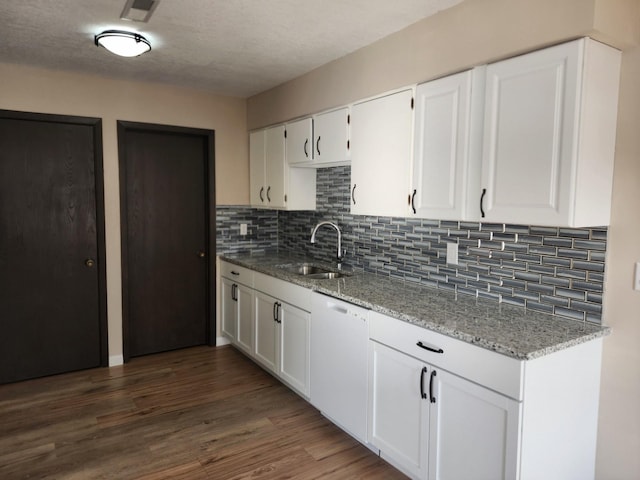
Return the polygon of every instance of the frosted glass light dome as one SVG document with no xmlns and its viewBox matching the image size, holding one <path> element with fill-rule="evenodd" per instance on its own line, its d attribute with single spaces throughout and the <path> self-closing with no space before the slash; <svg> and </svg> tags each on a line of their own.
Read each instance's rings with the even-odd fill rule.
<svg viewBox="0 0 640 480">
<path fill-rule="evenodd" d="M 95 36 L 95 45 L 104 47 L 113 54 L 125 57 L 133 57 L 138 56 L 146 52 L 151 50 L 151 46 L 148 40 L 140 34 L 131 32 L 114 30 L 107 30 Z"/>
</svg>

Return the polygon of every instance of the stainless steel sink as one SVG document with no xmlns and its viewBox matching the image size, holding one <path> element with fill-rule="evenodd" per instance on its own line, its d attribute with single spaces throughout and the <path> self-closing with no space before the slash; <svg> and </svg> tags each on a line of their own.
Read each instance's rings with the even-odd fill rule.
<svg viewBox="0 0 640 480">
<path fill-rule="evenodd" d="M 341 278 L 350 275 L 347 273 L 314 265 L 303 263 L 305 264 L 282 265 L 278 267 L 288 271 L 288 272 L 303 276 L 309 279 L 332 279 Z"/>
<path fill-rule="evenodd" d="M 328 272 L 321 272 L 312 274 L 308 274 L 304 276 L 307 278 L 318 279 L 332 279 L 341 278 L 349 275 L 347 275 L 341 272 L 334 272 L 330 271 Z"/>
<path fill-rule="evenodd" d="M 325 268 L 320 267 L 306 264 L 296 265 L 287 269 L 292 273 L 294 273 L 305 276 L 321 274 L 330 273 L 331 271 Z"/>
</svg>

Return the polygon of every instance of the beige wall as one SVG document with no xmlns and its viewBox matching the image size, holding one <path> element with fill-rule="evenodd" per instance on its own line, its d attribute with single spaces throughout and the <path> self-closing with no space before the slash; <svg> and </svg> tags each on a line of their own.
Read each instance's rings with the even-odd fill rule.
<svg viewBox="0 0 640 480">
<path fill-rule="evenodd" d="M 616 148 L 614 197 L 608 251 L 603 321 L 614 328 L 605 343 L 597 459 L 597 479 L 640 479 L 640 293 L 631 289 L 633 263 L 640 260 L 640 219 L 637 212 L 640 199 L 640 49 L 634 46 L 640 43 L 639 0 L 468 0 L 461 5 L 418 23 L 389 37 L 267 92 L 248 99 L 248 126 L 252 129 L 348 103 L 392 89 L 437 77 L 475 65 L 576 37 L 588 35 L 624 50 L 618 136 Z"/>
<path fill-rule="evenodd" d="M 198 91 L 132 82 L 12 65 L 0 64 L 0 109 L 97 117 L 102 118 L 104 154 L 107 278 L 108 337 L 110 357 L 122 355 L 122 320 L 119 185 L 116 121 L 121 120 L 166 124 L 215 130 L 216 200 L 218 204 L 248 204 L 248 147 L 246 121 L 246 100 L 217 96 Z"/>
<path fill-rule="evenodd" d="M 593 31 L 594 0 L 467 0 L 458 6 L 421 21 L 393 35 L 271 90 L 248 99 L 248 124 L 251 129 L 279 122 L 332 107 L 342 105 L 392 89 L 442 76 L 477 65 L 565 40 L 591 34 L 597 38 L 602 35 Z"/>
<path fill-rule="evenodd" d="M 604 303 L 604 322 L 613 328 L 613 334 L 605 340 L 604 358 L 601 388 L 597 472 L 600 479 L 640 479 L 640 292 L 632 289 L 635 262 L 640 260 L 640 217 L 638 211 L 640 199 L 640 48 L 636 47 L 623 53 L 614 180 L 614 189 L 611 224 L 609 232 Z"/>
</svg>

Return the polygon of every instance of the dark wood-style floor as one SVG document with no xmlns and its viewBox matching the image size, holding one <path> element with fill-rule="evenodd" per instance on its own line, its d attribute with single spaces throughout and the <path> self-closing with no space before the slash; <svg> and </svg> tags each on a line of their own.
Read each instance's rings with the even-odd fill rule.
<svg viewBox="0 0 640 480">
<path fill-rule="evenodd" d="M 328 421 L 315 409 L 230 346 L 216 348 L 200 347 L 134 359 L 125 366 L 90 370 L 0 386 L 0 475 L 1 479 L 235 479 L 392 479 L 405 477 Z"/>
</svg>

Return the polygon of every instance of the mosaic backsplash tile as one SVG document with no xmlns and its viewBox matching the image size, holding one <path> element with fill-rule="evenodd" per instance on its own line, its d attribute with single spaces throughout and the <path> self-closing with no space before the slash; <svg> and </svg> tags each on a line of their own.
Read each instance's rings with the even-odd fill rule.
<svg viewBox="0 0 640 480">
<path fill-rule="evenodd" d="M 226 254 L 256 252 L 263 252 L 277 248 L 278 240 L 278 212 L 273 210 L 256 209 L 244 206 L 217 206 L 216 211 L 216 254 Z M 247 223 L 247 235 L 240 235 L 240 223 Z"/>
<path fill-rule="evenodd" d="M 320 220 L 332 220 L 342 228 L 343 246 L 347 251 L 345 261 L 355 268 L 466 295 L 490 299 L 576 320 L 601 323 L 607 228 L 575 229 L 501 224 L 350 215 L 350 166 L 317 170 L 317 212 L 269 212 L 251 209 L 239 210 L 238 215 L 256 216 L 255 248 L 264 249 L 272 242 L 283 250 L 295 250 L 321 260 L 335 259 L 336 253 L 336 232 L 328 228 L 319 230 L 316 244 L 309 244 L 311 228 Z M 223 215 L 228 224 L 228 240 L 234 242 L 239 220 L 233 218 L 232 210 L 226 210 Z M 458 243 L 459 264 L 449 266 L 446 262 L 447 243 Z M 217 238 L 227 250 L 240 247 L 227 246 L 227 238 Z M 264 222 L 267 233 L 260 233 L 259 222 Z M 245 237 L 243 248 L 253 248 Z M 273 232 L 273 221 L 277 223 L 276 241 Z"/>
</svg>

